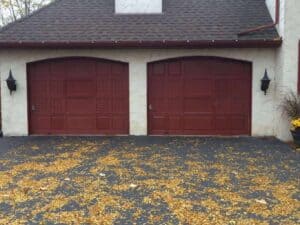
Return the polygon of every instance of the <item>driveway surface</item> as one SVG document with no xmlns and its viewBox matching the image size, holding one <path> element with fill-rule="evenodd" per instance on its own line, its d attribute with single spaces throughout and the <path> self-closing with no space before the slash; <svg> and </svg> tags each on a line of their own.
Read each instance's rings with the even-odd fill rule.
<svg viewBox="0 0 300 225">
<path fill-rule="evenodd" d="M 300 225 L 300 153 L 275 139 L 237 138 L 139 137 L 28 137 L 26 138 L 5 138 L 0 140 L 0 224 L 118 224 L 122 225 L 133 224 L 172 224 L 253 225 L 257 224 L 268 225 Z"/>
</svg>

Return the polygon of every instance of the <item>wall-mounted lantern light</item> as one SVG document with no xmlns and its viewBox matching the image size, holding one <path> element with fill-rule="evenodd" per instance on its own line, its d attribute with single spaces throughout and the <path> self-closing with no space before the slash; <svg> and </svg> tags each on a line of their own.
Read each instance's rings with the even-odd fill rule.
<svg viewBox="0 0 300 225">
<path fill-rule="evenodd" d="M 266 96 L 267 91 L 269 88 L 269 87 L 271 80 L 269 79 L 267 70 L 265 70 L 265 73 L 261 81 L 261 89 L 265 94 Z"/>
<path fill-rule="evenodd" d="M 7 83 L 8 88 L 10 92 L 11 95 L 14 90 L 15 92 L 17 88 L 16 81 L 13 76 L 12 73 L 12 72 L 10 69 L 9 76 L 6 81 Z"/>
</svg>

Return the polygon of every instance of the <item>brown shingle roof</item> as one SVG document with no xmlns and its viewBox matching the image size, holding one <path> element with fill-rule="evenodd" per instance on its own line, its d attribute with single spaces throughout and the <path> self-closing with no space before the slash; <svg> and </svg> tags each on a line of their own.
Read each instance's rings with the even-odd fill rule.
<svg viewBox="0 0 300 225">
<path fill-rule="evenodd" d="M 280 39 L 275 28 L 257 32 L 248 35 L 238 36 L 238 33 L 244 30 L 273 22 L 265 4 L 265 0 L 164 0 L 164 10 L 162 14 L 144 15 L 122 15 L 114 13 L 114 0 L 59 0 L 46 7 L 21 20 L 7 26 L 0 30 L 0 45 L 6 43 L 67 43 L 110 43 L 115 41 L 132 43 L 137 42 L 186 42 L 187 40 L 202 43 L 213 40 L 225 42 L 240 40 L 241 42 L 246 41 L 272 41 Z"/>
</svg>

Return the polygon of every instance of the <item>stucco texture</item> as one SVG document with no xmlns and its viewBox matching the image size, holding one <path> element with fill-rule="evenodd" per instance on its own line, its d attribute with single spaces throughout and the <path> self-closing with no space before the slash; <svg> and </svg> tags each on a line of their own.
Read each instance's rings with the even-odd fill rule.
<svg viewBox="0 0 300 225">
<path fill-rule="evenodd" d="M 300 12 L 300 0 L 282 0 L 280 7 L 280 23 L 278 27 L 279 32 L 283 39 L 282 47 L 278 51 L 276 57 L 277 84 L 276 86 L 277 100 L 279 103 L 282 99 L 282 96 L 288 92 L 293 91 L 291 92 L 297 93 L 298 76 L 298 53 L 300 37 L 300 20 L 295 18 L 299 18 Z M 279 138 L 283 140 L 291 140 L 291 135 L 288 131 L 290 126 L 287 118 L 282 118 L 277 122 L 277 130 L 276 132 Z"/>
<path fill-rule="evenodd" d="M 147 63 L 159 60 L 188 56 L 208 56 L 223 57 L 252 62 L 252 136 L 274 136 L 279 129 L 276 125 L 277 120 L 275 111 L 277 107 L 275 89 L 276 78 L 275 74 L 276 64 L 275 55 L 276 49 L 201 49 L 197 50 L 177 49 L 167 49 L 163 50 L 149 49 L 144 49 L 102 50 L 96 49 L 85 50 L 81 49 L 67 50 L 39 50 L 35 49 L 19 50 L 0 50 L 0 65 L 1 83 L 3 132 L 5 136 L 24 136 L 28 135 L 27 89 L 26 63 L 47 59 L 73 56 L 96 57 L 105 59 L 116 60 L 129 63 L 130 91 L 130 135 L 147 135 Z M 5 79 L 7 78 L 10 68 L 17 81 L 18 90 L 11 95 L 7 89 Z M 266 97 L 260 89 L 260 81 L 266 68 L 272 81 Z"/>
</svg>

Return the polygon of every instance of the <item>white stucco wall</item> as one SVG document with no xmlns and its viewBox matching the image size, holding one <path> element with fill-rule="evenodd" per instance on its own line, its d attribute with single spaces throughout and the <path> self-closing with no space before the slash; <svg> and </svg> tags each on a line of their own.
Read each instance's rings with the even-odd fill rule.
<svg viewBox="0 0 300 225">
<path fill-rule="evenodd" d="M 290 91 L 297 93 L 298 73 L 298 45 L 300 38 L 300 21 L 299 17 L 300 13 L 300 0 L 280 0 L 280 22 L 278 28 L 279 33 L 282 37 L 283 41 L 282 47 L 277 50 L 276 55 L 276 72 L 277 76 L 276 89 L 276 98 L 279 105 L 284 94 Z M 287 141 L 291 140 L 291 136 L 289 131 L 290 127 L 289 120 L 281 115 L 277 115 L 279 119 L 277 123 L 276 133 L 279 138 L 283 140 Z M 273 4 L 276 0 L 272 0 Z"/>
<path fill-rule="evenodd" d="M 115 12 L 118 13 L 127 13 L 131 14 L 131 13 L 135 14 L 134 13 L 140 14 L 138 13 L 162 13 L 162 0 L 115 0 Z"/>
<path fill-rule="evenodd" d="M 278 31 L 281 37 L 282 36 L 284 35 L 284 29 L 285 11 L 285 0 L 280 0 L 280 12 L 279 19 L 280 17 L 279 24 L 276 26 Z M 266 4 L 273 19 L 273 21 L 275 21 L 276 9 L 276 0 L 266 0 Z"/>
<path fill-rule="evenodd" d="M 130 81 L 130 134 L 135 135 L 147 135 L 147 63 L 153 61 L 184 56 L 217 56 L 250 61 L 253 62 L 253 84 L 252 131 L 252 135 L 257 136 L 271 136 L 275 135 L 276 119 L 273 115 L 276 107 L 274 90 L 275 84 L 275 49 L 240 49 L 180 50 L 152 50 L 147 50 L 0 50 L 0 63 L 2 106 L 2 115 L 3 133 L 7 136 L 17 136 L 28 135 L 27 94 L 26 69 L 26 63 L 44 59 L 71 56 L 90 56 L 121 61 L 129 63 Z M 266 68 L 272 80 L 270 89 L 266 97 L 260 89 L 260 80 L 262 77 Z M 10 95 L 5 82 L 10 69 L 17 81 L 18 91 Z"/>
<path fill-rule="evenodd" d="M 275 11 L 276 7 L 275 4 L 276 0 L 265 0 L 266 2 L 266 4 L 273 19 L 274 21 L 275 19 Z"/>
</svg>

